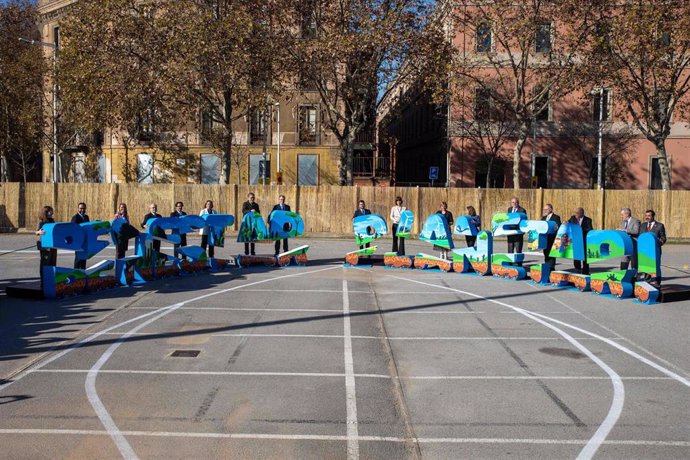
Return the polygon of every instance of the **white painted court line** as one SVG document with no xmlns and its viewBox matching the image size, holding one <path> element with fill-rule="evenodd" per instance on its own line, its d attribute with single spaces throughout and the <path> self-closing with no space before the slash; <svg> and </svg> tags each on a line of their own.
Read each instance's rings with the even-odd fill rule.
<svg viewBox="0 0 690 460">
<path fill-rule="evenodd" d="M 561 305 L 565 307 L 601 328 L 616 336 L 616 338 L 608 338 L 611 340 L 623 340 L 634 346 L 648 355 L 674 369 L 680 373 L 685 377 L 690 377 L 690 373 L 684 369 L 672 363 L 657 355 L 631 340 L 623 336 L 614 330 L 602 324 L 570 306 L 550 293 L 542 291 L 539 291 L 545 293 L 550 298 Z M 540 290 L 534 285 L 529 285 L 535 289 Z"/>
<path fill-rule="evenodd" d="M 161 308 L 122 322 L 91 335 L 85 338 L 45 360 L 29 368 L 16 376 L 10 381 L 0 386 L 1 391 L 30 374 L 40 369 L 85 344 L 94 340 L 104 334 L 126 325 L 148 317 L 154 316 L 153 321 L 147 321 L 128 332 L 135 332 L 142 327 L 189 303 L 247 287 L 281 279 L 307 275 L 340 268 L 338 265 L 321 269 L 268 278 L 222 290 L 216 291 Z M 85 385 L 88 394 L 93 391 L 89 396 L 89 400 L 97 414 L 115 442 L 122 455 L 128 458 L 136 458 L 136 456 L 124 437 L 114 423 L 110 424 L 112 420 L 95 392 L 95 379 L 98 372 L 112 354 L 123 342 L 124 337 L 112 345 L 101 357 L 92 369 L 95 373 L 87 375 L 87 381 Z"/>
<path fill-rule="evenodd" d="M 206 294 L 169 306 L 160 308 L 159 313 L 130 330 L 108 348 L 90 370 L 85 383 L 85 387 L 89 401 L 102 424 L 110 434 L 118 449 L 124 458 L 131 459 L 138 458 L 130 445 L 115 423 L 100 399 L 95 387 L 95 382 L 99 371 L 117 349 L 123 344 L 129 333 L 134 333 L 186 304 L 243 288 L 281 279 L 290 278 L 307 274 L 311 274 L 332 269 L 336 267 L 329 268 L 280 276 L 261 280 Z"/>
<path fill-rule="evenodd" d="M 341 314 L 341 309 L 310 309 L 302 308 L 304 309 L 292 308 L 244 308 L 222 307 L 183 307 L 178 309 L 181 311 L 198 311 L 205 310 L 228 311 L 249 311 L 254 312 L 258 311 L 277 312 L 284 312 L 288 313 L 293 312 L 306 312 L 329 313 Z M 131 309 L 146 310 L 156 310 L 161 307 L 131 307 Z M 361 312 L 364 310 L 351 310 L 354 312 Z"/>
<path fill-rule="evenodd" d="M 138 369 L 100 369 L 99 375 L 107 374 L 118 375 L 158 375 L 181 376 L 216 376 L 259 377 L 263 376 L 274 377 L 303 377 L 326 378 L 339 378 L 348 377 L 346 373 L 291 372 L 274 372 L 228 371 L 169 371 Z M 527 375 L 515 376 L 477 375 L 426 375 L 393 377 L 387 374 L 352 374 L 356 378 L 389 379 L 397 378 L 401 380 L 569 380 L 573 381 L 584 380 L 603 380 L 608 381 L 610 377 L 602 376 L 531 376 Z M 90 369 L 42 369 L 31 372 L 47 374 L 88 374 Z M 627 376 L 622 376 L 621 380 L 636 381 L 673 381 L 671 377 Z"/>
<path fill-rule="evenodd" d="M 456 336 L 440 337 L 428 336 L 406 337 L 366 336 L 351 335 L 352 340 L 381 340 L 404 341 L 494 341 L 498 340 L 523 341 L 563 341 L 563 337 L 518 337 L 499 336 L 497 337 L 464 337 Z M 304 338 L 327 339 L 343 339 L 345 335 L 304 334 L 268 334 L 218 333 L 216 334 L 211 334 L 210 337 L 237 337 L 241 338 L 247 336 L 254 338 L 290 338 L 299 339 Z M 144 333 L 140 332 L 132 334 L 134 336 L 147 336 L 156 335 L 156 333 L 148 332 Z M 591 337 L 574 337 L 578 340 L 590 341 L 599 339 Z M 110 332 L 103 335 L 122 335 L 118 332 Z M 624 340 L 624 339 L 616 337 L 609 340 Z M 188 333 L 192 334 L 194 330 L 189 330 Z"/>
<path fill-rule="evenodd" d="M 346 390 L 347 410 L 347 451 L 349 460 L 355 460 L 359 459 L 358 427 L 356 394 L 354 370 L 352 344 L 349 300 L 347 279 L 343 279 L 343 309 L 344 331 L 344 355 Z"/>
<path fill-rule="evenodd" d="M 623 382 L 618 374 L 586 347 L 562 330 L 545 320 L 551 318 L 541 315 L 535 315 L 528 311 L 497 300 L 490 299 L 480 295 L 461 290 L 396 276 L 388 275 L 390 277 L 433 287 L 450 290 L 494 303 L 522 313 L 525 316 L 558 333 L 576 348 L 586 355 L 610 377 L 613 388 L 612 404 L 607 415 L 596 431 L 578 455 L 578 460 L 586 460 L 591 459 L 604 441 L 615 425 L 622 412 L 625 394 Z"/>
<path fill-rule="evenodd" d="M 134 437 L 192 438 L 223 439 L 242 439 L 281 440 L 326 441 L 347 441 L 349 436 L 325 435 L 232 433 L 202 432 L 131 431 L 122 431 L 122 435 Z M 588 440 L 566 439 L 536 439 L 514 438 L 417 438 L 417 442 L 429 444 L 524 444 L 547 445 L 584 445 Z M 108 432 L 103 430 L 53 429 L 0 429 L 0 435 L 62 435 L 91 436 L 109 436 Z M 605 440 L 603 445 L 622 446 L 682 447 L 690 447 L 690 442 L 686 441 L 623 440 Z M 403 443 L 411 441 L 404 438 L 398 437 L 370 436 L 357 436 L 357 442 L 386 442 Z"/>
</svg>

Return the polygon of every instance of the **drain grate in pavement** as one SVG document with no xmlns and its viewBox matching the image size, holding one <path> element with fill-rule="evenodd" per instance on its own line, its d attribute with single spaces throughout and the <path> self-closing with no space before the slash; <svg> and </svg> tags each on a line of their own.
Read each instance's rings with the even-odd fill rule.
<svg viewBox="0 0 690 460">
<path fill-rule="evenodd" d="M 193 358 L 198 356 L 200 354 L 200 350 L 176 350 L 169 356 L 174 357 Z"/>
</svg>

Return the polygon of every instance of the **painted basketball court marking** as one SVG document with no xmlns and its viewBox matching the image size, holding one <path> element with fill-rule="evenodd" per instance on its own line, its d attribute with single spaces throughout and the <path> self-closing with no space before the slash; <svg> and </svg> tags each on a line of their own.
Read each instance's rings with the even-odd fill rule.
<svg viewBox="0 0 690 460">
<path fill-rule="evenodd" d="M 657 360 L 672 368 L 686 377 L 690 376 L 687 371 L 657 355 L 629 339 L 623 336 L 614 330 L 600 323 L 579 311 L 566 304 L 566 303 L 547 292 L 541 291 L 545 293 L 551 299 L 581 316 L 599 327 L 616 336 L 615 338 L 609 338 L 609 340 L 615 340 L 617 339 L 625 341 Z M 535 285 L 531 284 L 529 285 L 535 289 L 539 290 Z"/>
<path fill-rule="evenodd" d="M 236 433 L 200 432 L 141 431 L 122 431 L 123 435 L 131 437 L 193 438 L 211 439 L 262 440 L 336 441 L 344 442 L 348 441 L 348 436 L 329 435 Z M 579 446 L 587 443 L 586 439 L 555 439 L 533 438 L 441 438 L 424 437 L 415 439 L 418 442 L 428 444 L 518 444 L 547 445 L 572 445 Z M 0 429 L 0 435 L 50 435 L 63 436 L 67 435 L 86 436 L 110 436 L 107 430 L 48 429 Z M 621 446 L 686 447 L 690 447 L 690 442 L 686 441 L 627 440 L 604 440 L 602 445 Z M 357 442 L 382 442 L 403 443 L 410 441 L 400 437 L 374 436 L 357 436 Z"/>
<path fill-rule="evenodd" d="M 96 378 L 100 369 L 123 343 L 131 332 L 136 332 L 188 303 L 194 302 L 218 295 L 237 290 L 243 287 L 252 286 L 276 280 L 317 273 L 333 269 L 339 267 L 329 267 L 323 269 L 286 275 L 264 279 L 218 291 L 213 292 L 180 302 L 169 306 L 163 307 L 153 312 L 154 316 L 125 333 L 103 353 L 99 359 L 90 370 L 85 383 L 85 387 L 89 401 L 101 422 L 111 436 L 123 457 L 130 459 L 138 458 L 131 446 L 119 429 L 100 399 L 95 387 Z"/>
<path fill-rule="evenodd" d="M 344 360 L 346 377 L 347 423 L 347 449 L 348 459 L 355 460 L 359 459 L 357 407 L 352 344 L 348 284 L 346 279 L 343 279 L 342 284 L 344 332 Z"/>
<path fill-rule="evenodd" d="M 586 355 L 609 376 L 613 386 L 613 400 L 608 413 L 604 420 L 594 434 L 585 445 L 578 455 L 577 459 L 591 459 L 594 455 L 615 425 L 622 412 L 625 396 L 624 385 L 619 375 L 611 368 L 587 348 L 564 331 L 527 311 L 496 300 L 489 299 L 483 296 L 456 289 L 401 277 L 388 275 L 388 277 L 453 291 L 492 302 L 509 308 L 522 313 L 525 316 L 556 332 L 569 342 L 576 348 Z"/>
</svg>

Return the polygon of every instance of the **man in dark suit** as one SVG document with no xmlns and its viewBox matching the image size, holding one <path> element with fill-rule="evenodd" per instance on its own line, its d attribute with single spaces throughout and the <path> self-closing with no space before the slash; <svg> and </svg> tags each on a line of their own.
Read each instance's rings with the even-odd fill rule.
<svg viewBox="0 0 690 460">
<path fill-rule="evenodd" d="M 143 218 L 141 224 L 141 228 L 144 229 L 146 228 L 147 220 L 155 218 L 160 218 L 163 216 L 157 212 L 157 204 L 153 203 L 149 207 L 150 211 Z M 154 239 L 152 243 L 152 247 L 155 252 L 160 252 L 161 242 L 162 241 Z M 164 236 L 159 232 L 154 236 Z"/>
<path fill-rule="evenodd" d="M 289 205 L 285 204 L 285 195 L 280 195 L 278 204 L 274 205 L 272 211 L 292 211 Z M 279 253 L 281 240 L 275 240 L 275 255 L 277 256 Z M 289 239 L 285 238 L 282 240 L 283 244 L 283 252 L 288 252 L 288 240 Z"/>
<path fill-rule="evenodd" d="M 508 248 L 507 253 L 522 253 L 523 247 L 524 235 L 507 235 Z M 526 210 L 520 206 L 519 200 L 516 196 L 511 199 L 511 205 L 506 212 L 511 213 L 521 213 L 527 215 Z"/>
<path fill-rule="evenodd" d="M 578 260 L 574 260 L 574 267 L 577 273 L 580 273 L 584 275 L 589 275 L 589 265 L 586 259 L 586 238 L 589 231 L 593 230 L 592 219 L 586 216 L 583 207 L 579 207 L 575 209 L 575 214 L 569 219 L 569 223 L 578 225 L 581 227 L 583 236 L 583 242 L 585 246 L 585 260 L 582 261 Z"/>
<path fill-rule="evenodd" d="M 645 223 L 642 224 L 640 228 L 640 234 L 646 232 L 652 232 L 657 236 L 660 253 L 661 253 L 661 248 L 667 241 L 664 223 L 656 222 L 655 217 L 655 211 L 651 209 L 645 211 Z M 661 283 L 661 276 L 656 276 L 653 281 L 651 275 L 646 275 L 644 280 L 651 281 L 657 287 L 659 287 Z"/>
<path fill-rule="evenodd" d="M 185 216 L 188 214 L 183 210 L 184 206 L 183 202 L 179 201 L 175 205 L 175 210 L 170 213 L 170 217 L 180 217 Z M 180 234 L 181 239 L 180 244 L 174 244 L 175 249 L 181 247 L 185 247 L 187 244 L 186 234 Z"/>
<path fill-rule="evenodd" d="M 353 215 L 353 219 L 354 219 L 359 216 L 367 215 L 372 214 L 370 210 L 366 208 L 366 205 L 364 200 L 359 200 L 358 205 L 358 207 L 355 211 Z M 365 248 L 366 247 L 370 247 L 370 243 L 367 243 L 363 246 L 359 246 L 360 250 Z"/>
<path fill-rule="evenodd" d="M 80 223 L 90 222 L 90 218 L 86 213 L 86 205 L 83 201 L 78 204 L 78 211 L 71 219 L 71 223 L 82 224 Z M 77 260 L 75 253 L 74 268 L 79 269 L 86 269 L 86 260 Z"/>
<path fill-rule="evenodd" d="M 547 235 L 547 248 L 543 251 L 545 259 L 545 263 L 550 265 L 551 270 L 555 269 L 556 262 L 556 258 L 548 256 L 556 237 L 556 233 Z M 544 214 L 541 220 L 547 221 L 547 222 L 551 221 L 556 223 L 557 230 L 561 224 L 561 218 L 553 212 L 553 206 L 549 203 L 544 206 L 543 210 Z"/>
<path fill-rule="evenodd" d="M 621 220 L 621 227 L 618 229 L 625 232 L 631 237 L 633 246 L 633 252 L 631 256 L 625 256 L 621 259 L 620 268 L 622 270 L 627 270 L 630 265 L 633 269 L 637 269 L 637 239 L 639 235 L 641 223 L 638 219 L 632 217 L 632 213 L 630 208 L 622 208 L 620 212 Z"/>
<path fill-rule="evenodd" d="M 260 213 L 260 209 L 258 204 L 255 200 L 255 194 L 251 192 L 247 194 L 247 201 L 244 202 L 242 206 L 242 212 L 243 216 L 250 212 Z M 249 243 L 245 242 L 244 245 L 244 254 L 249 255 L 251 250 L 251 255 L 255 255 L 255 243 L 253 242 Z"/>
</svg>

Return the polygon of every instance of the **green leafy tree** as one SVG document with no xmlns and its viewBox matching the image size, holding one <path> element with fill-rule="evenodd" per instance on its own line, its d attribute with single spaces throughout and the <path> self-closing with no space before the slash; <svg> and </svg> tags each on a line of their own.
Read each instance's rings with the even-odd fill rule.
<svg viewBox="0 0 690 460">
<path fill-rule="evenodd" d="M 277 28 L 289 58 L 291 72 L 298 76 L 294 84 L 302 88 L 307 87 L 315 91 L 322 108 L 322 124 L 335 136 L 341 149 L 339 163 L 339 181 L 343 185 L 352 183 L 354 145 L 358 134 L 373 125 L 376 112 L 381 102 L 407 85 L 413 84 L 435 91 L 446 79 L 449 66 L 449 43 L 444 35 L 443 24 L 436 16 L 430 2 L 423 0 L 284 0 L 282 9 L 283 13 Z"/>
<path fill-rule="evenodd" d="M 0 4 L 0 160 L 4 164 L 2 172 L 4 176 L 0 180 L 20 180 L 24 182 L 31 180 L 40 179 L 41 149 L 43 138 L 43 110 L 44 104 L 43 83 L 48 70 L 43 57 L 43 51 L 40 47 L 19 43 L 19 37 L 41 40 L 36 27 L 37 13 L 32 1 L 20 0 L 13 0 L 9 2 Z"/>
</svg>

